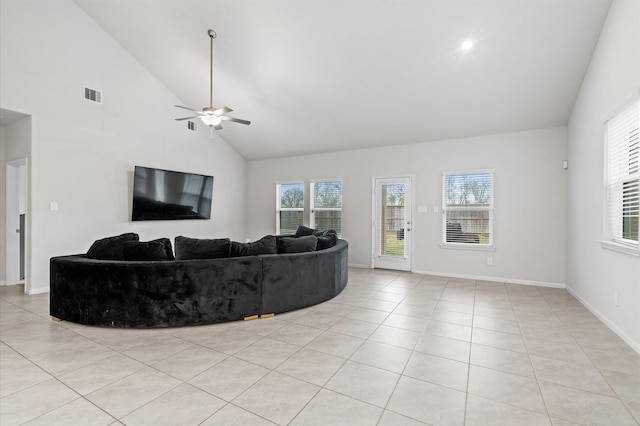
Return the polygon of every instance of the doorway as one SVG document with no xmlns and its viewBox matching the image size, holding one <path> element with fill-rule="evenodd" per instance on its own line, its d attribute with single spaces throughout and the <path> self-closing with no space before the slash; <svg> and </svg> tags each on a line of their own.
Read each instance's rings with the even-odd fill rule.
<svg viewBox="0 0 640 426">
<path fill-rule="evenodd" d="M 6 162 L 6 176 L 5 185 L 6 207 L 5 224 L 6 236 L 5 247 L 6 285 L 24 283 L 26 292 L 26 257 L 27 249 L 26 245 L 27 239 L 26 231 L 27 209 L 27 158 Z"/>
<path fill-rule="evenodd" d="M 399 177 L 384 177 L 374 178 L 374 200 L 373 243 L 374 250 L 372 263 L 374 268 L 389 269 L 405 271 L 411 271 L 412 261 L 412 201 L 413 197 L 412 186 L 413 176 L 403 176 Z"/>
</svg>

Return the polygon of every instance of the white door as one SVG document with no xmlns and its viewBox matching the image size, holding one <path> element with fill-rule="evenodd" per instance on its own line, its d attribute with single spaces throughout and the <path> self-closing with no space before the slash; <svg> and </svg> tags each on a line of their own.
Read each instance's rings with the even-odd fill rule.
<svg viewBox="0 0 640 426">
<path fill-rule="evenodd" d="M 374 178 L 374 222 L 373 226 L 374 242 L 373 264 L 374 268 L 390 269 L 406 271 L 411 271 L 412 251 L 412 176 L 403 177 L 383 178 Z"/>
</svg>

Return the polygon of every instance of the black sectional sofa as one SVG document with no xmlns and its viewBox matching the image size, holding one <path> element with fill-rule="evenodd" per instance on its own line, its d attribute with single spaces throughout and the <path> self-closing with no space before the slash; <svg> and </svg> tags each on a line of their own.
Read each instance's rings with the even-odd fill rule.
<svg viewBox="0 0 640 426">
<path fill-rule="evenodd" d="M 93 247 L 85 254 L 54 257 L 50 261 L 50 313 L 53 318 L 83 324 L 116 327 L 164 327 L 212 323 L 244 319 L 248 317 L 281 313 L 313 305 L 333 298 L 345 288 L 348 280 L 348 242 L 336 237 L 330 247 L 311 250 L 307 243 L 316 237 L 304 236 L 293 238 L 267 236 L 255 243 L 243 244 L 222 240 L 203 240 L 187 239 L 187 245 L 176 236 L 176 259 L 172 259 L 171 247 L 167 239 L 137 244 L 134 251 L 134 258 L 146 257 L 155 246 L 157 255 L 164 257 L 162 245 L 166 248 L 169 258 L 164 260 L 122 260 L 112 253 L 103 253 L 102 259 L 90 258 Z M 199 258 L 203 241 L 225 241 L 229 242 L 229 254 L 236 257 Z M 145 249 L 145 256 L 140 256 L 140 247 Z M 269 249 L 264 251 L 265 240 Z M 274 255 L 273 244 L 278 248 Z M 272 254 L 258 254 L 266 251 Z"/>
</svg>

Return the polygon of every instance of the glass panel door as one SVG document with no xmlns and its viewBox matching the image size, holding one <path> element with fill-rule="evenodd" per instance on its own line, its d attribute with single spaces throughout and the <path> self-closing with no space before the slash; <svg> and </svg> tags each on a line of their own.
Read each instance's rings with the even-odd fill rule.
<svg viewBox="0 0 640 426">
<path fill-rule="evenodd" d="M 374 233 L 375 237 L 374 252 L 374 267 L 379 268 L 411 271 L 411 201 L 412 197 L 410 177 L 401 177 L 397 178 L 375 178 L 375 206 L 376 216 L 374 220 Z"/>
</svg>

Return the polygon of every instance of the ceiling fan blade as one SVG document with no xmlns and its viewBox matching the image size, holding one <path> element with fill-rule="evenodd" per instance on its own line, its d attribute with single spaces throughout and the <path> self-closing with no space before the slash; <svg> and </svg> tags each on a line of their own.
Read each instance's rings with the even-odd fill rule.
<svg viewBox="0 0 640 426">
<path fill-rule="evenodd" d="M 221 119 L 227 121 L 236 122 L 241 124 L 250 125 L 251 123 L 250 121 L 237 118 L 233 117 L 225 116 L 220 116 Z"/>
<path fill-rule="evenodd" d="M 178 105 L 173 105 L 176 107 L 188 110 L 196 113 L 202 115 L 206 115 L 202 111 Z"/>
<path fill-rule="evenodd" d="M 220 108 L 219 108 L 214 111 L 214 115 L 219 116 L 234 111 L 230 108 L 225 106 Z"/>
<path fill-rule="evenodd" d="M 174 119 L 177 121 L 188 120 L 193 119 L 200 118 L 200 116 L 195 116 L 191 117 L 187 117 Z"/>
</svg>

